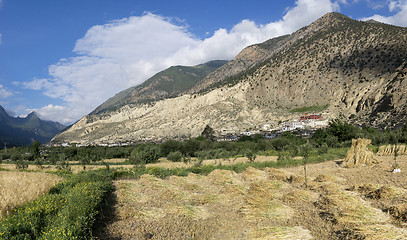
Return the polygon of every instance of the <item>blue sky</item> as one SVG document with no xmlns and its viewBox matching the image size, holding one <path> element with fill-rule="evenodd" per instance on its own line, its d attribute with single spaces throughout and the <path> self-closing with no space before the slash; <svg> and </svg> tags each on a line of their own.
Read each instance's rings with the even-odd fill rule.
<svg viewBox="0 0 407 240">
<path fill-rule="evenodd" d="M 75 122 L 112 96 L 122 90 L 141 83 L 157 72 L 173 65 L 194 65 L 216 59 L 230 60 L 246 46 L 264 41 L 270 38 L 290 33 L 314 21 L 327 12 L 335 11 L 340 12 L 354 19 L 367 19 L 371 18 L 398 26 L 407 26 L 407 0 L 300 0 L 296 1 L 246 0 L 200 1 L 114 0 L 0 0 L 0 103 L 7 111 L 15 116 L 23 116 L 35 110 L 42 118 L 68 124 Z"/>
</svg>

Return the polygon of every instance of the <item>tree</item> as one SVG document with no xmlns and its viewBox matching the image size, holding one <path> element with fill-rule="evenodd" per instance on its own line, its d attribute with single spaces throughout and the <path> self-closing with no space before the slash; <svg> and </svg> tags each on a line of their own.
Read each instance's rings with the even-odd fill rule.
<svg viewBox="0 0 407 240">
<path fill-rule="evenodd" d="M 205 138 L 206 139 L 213 141 L 215 140 L 215 131 L 208 125 L 206 125 L 206 126 L 201 134 L 201 136 Z"/>
<path fill-rule="evenodd" d="M 36 159 L 40 157 L 40 149 L 41 143 L 38 141 L 34 141 L 31 145 L 31 149 L 34 159 Z"/>
<path fill-rule="evenodd" d="M 303 160 L 304 174 L 305 181 L 304 184 L 306 188 L 307 186 L 307 164 L 309 155 L 311 148 L 310 144 L 307 141 L 307 143 L 301 146 L 301 155 L 303 156 Z"/>
<path fill-rule="evenodd" d="M 179 151 L 182 149 L 182 145 L 180 142 L 173 140 L 167 140 L 165 141 L 159 145 L 160 148 L 160 152 L 161 156 L 168 156 L 169 153 Z"/>
<path fill-rule="evenodd" d="M 159 156 L 160 149 L 154 144 L 149 143 L 145 144 L 141 144 L 134 148 L 130 155 L 129 161 L 133 164 L 142 164 L 142 165 L 155 162 L 159 159 L 160 155 Z"/>
<path fill-rule="evenodd" d="M 349 124 L 338 119 L 337 119 L 330 121 L 327 131 L 327 133 L 337 137 L 340 142 L 350 140 L 356 137 L 356 128 L 353 126 Z"/>
<path fill-rule="evenodd" d="M 246 154 L 247 159 L 248 157 L 249 162 L 254 162 L 256 158 L 256 154 L 252 151 L 247 151 Z"/>
</svg>

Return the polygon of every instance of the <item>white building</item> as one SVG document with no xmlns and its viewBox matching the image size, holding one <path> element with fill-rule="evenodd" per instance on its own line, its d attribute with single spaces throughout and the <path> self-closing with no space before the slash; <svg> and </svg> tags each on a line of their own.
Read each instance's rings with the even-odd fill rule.
<svg viewBox="0 0 407 240">
<path fill-rule="evenodd" d="M 291 131 L 297 129 L 304 129 L 304 122 L 300 121 L 290 121 L 292 122 L 288 122 L 284 123 L 284 125 L 282 129 L 283 133 L 285 131 Z"/>
</svg>

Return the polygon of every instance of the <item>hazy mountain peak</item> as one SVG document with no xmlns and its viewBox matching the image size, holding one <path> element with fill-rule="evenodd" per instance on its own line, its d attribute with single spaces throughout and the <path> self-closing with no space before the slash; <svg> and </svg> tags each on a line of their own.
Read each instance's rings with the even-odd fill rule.
<svg viewBox="0 0 407 240">
<path fill-rule="evenodd" d="M 25 117 L 25 118 L 9 116 L 5 110 L 0 104 L 0 147 L 4 146 L 4 142 L 6 142 L 8 146 L 18 146 L 31 144 L 32 140 L 37 140 L 42 143 L 46 143 L 53 137 L 60 132 L 66 127 L 56 122 L 48 121 L 44 121 L 39 118 L 35 112 L 32 112 Z"/>
</svg>

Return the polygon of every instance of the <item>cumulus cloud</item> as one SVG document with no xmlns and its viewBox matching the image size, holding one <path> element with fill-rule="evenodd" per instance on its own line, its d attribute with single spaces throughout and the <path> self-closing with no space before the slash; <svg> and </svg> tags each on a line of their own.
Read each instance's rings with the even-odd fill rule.
<svg viewBox="0 0 407 240">
<path fill-rule="evenodd" d="M 373 19 L 377 21 L 394 25 L 406 27 L 407 25 L 407 0 L 399 0 L 395 1 L 387 1 L 389 11 L 394 13 L 393 15 L 387 16 L 380 15 L 376 14 L 372 16 L 364 18 L 361 20 L 366 20 Z"/>
<path fill-rule="evenodd" d="M 13 92 L 2 85 L 0 83 L 0 98 L 4 99 L 14 95 Z"/>
<path fill-rule="evenodd" d="M 194 65 L 217 59 L 231 59 L 235 56 L 246 46 L 264 41 L 270 38 L 290 33 L 312 22 L 326 13 L 339 10 L 339 3 L 328 0 L 298 0 L 287 12 L 281 20 L 262 25 L 257 24 L 250 20 L 244 20 L 236 25 L 231 29 L 219 29 L 210 36 L 204 39 L 198 39 L 189 32 L 186 25 L 173 23 L 170 19 L 150 13 L 140 16 L 135 16 L 114 21 L 101 25 L 94 26 L 88 30 L 84 37 L 77 41 L 74 50 L 77 56 L 67 59 L 62 59 L 57 63 L 49 67 L 49 79 L 34 79 L 29 82 L 21 83 L 24 87 L 42 91 L 48 96 L 64 100 L 66 104 L 62 106 L 49 105 L 35 111 L 44 117 L 66 123 L 71 123 L 88 113 L 110 97 L 122 90 L 141 83 L 157 72 L 173 65 Z"/>
</svg>

